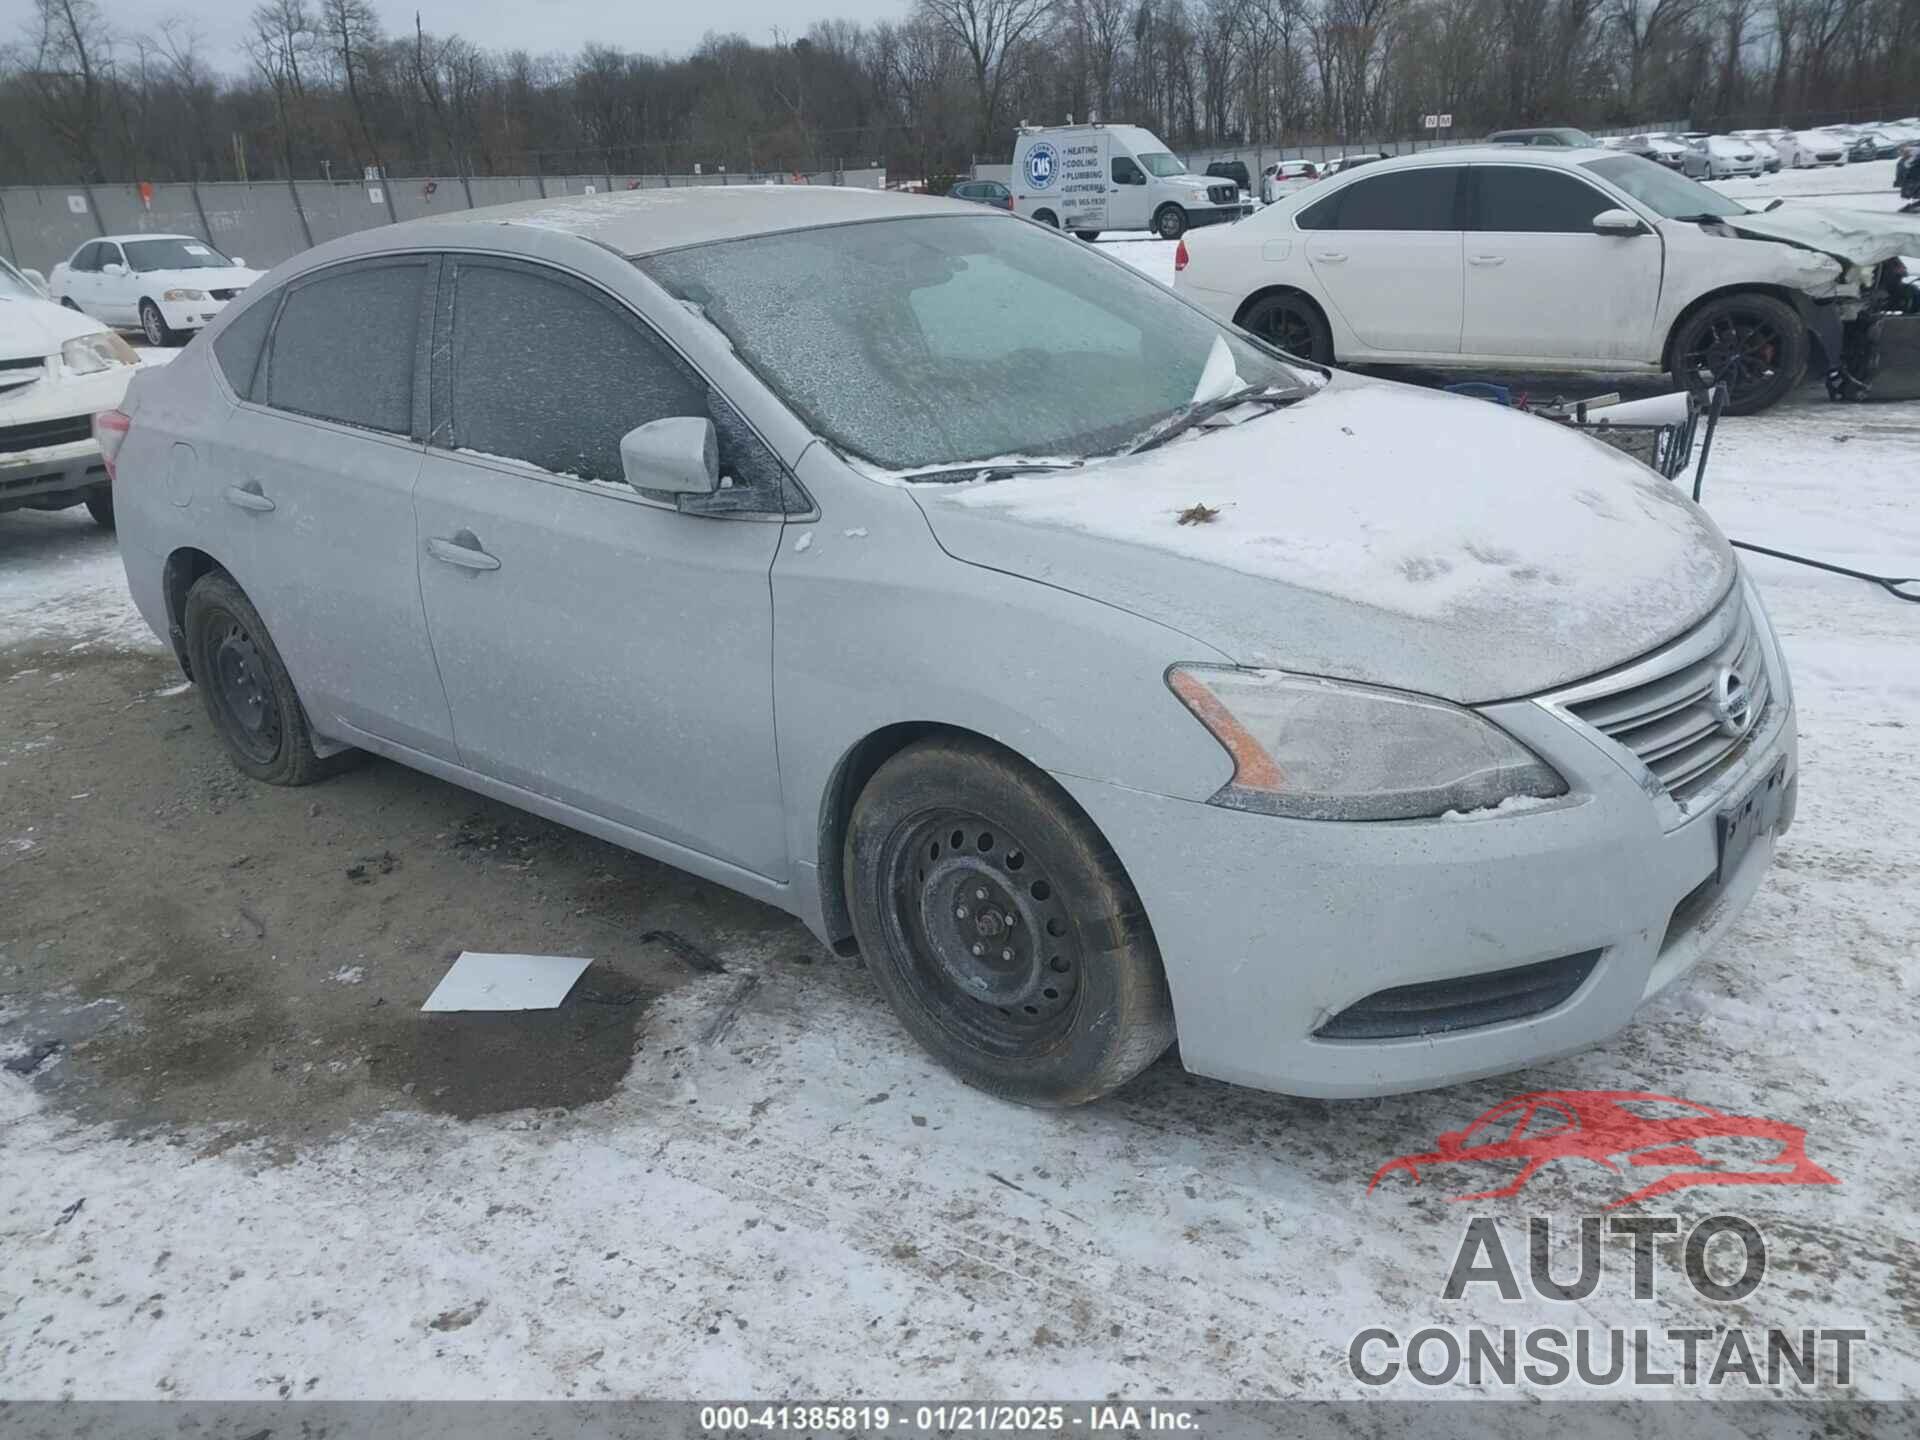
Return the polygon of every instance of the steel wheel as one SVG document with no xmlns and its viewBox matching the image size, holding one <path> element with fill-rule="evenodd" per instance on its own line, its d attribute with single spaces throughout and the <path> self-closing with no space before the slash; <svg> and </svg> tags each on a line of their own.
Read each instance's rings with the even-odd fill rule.
<svg viewBox="0 0 1920 1440">
<path fill-rule="evenodd" d="M 901 976 L 916 995 L 965 1044 L 1011 1059 L 1049 1049 L 1071 1028 L 1079 993 L 1083 956 L 1062 895 L 1019 838 L 966 809 L 944 809 L 916 816 L 890 835 L 884 859 L 887 902 L 883 916 L 891 940 L 908 959 Z"/>
<path fill-rule="evenodd" d="M 213 673 L 207 678 L 226 736 L 242 753 L 259 764 L 270 764 L 280 752 L 284 730 L 283 720 L 270 678 L 266 659 L 257 643 L 238 620 L 228 614 L 216 636 L 212 653 Z"/>
</svg>

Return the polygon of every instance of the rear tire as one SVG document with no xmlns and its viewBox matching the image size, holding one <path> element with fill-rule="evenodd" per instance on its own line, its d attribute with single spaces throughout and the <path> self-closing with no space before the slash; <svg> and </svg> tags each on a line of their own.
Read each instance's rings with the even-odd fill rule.
<svg viewBox="0 0 1920 1440">
<path fill-rule="evenodd" d="M 1075 230 L 1074 234 L 1076 238 L 1084 242 L 1090 243 L 1096 240 L 1101 232 L 1097 230 Z"/>
<path fill-rule="evenodd" d="M 63 297 L 60 303 L 65 308 L 78 312 L 79 308 L 75 302 L 69 297 Z"/>
<path fill-rule="evenodd" d="M 1675 331 L 1671 349 L 1672 373 L 1677 384 L 1686 389 L 1699 389 L 1698 371 L 1705 370 L 1728 384 L 1727 414 L 1748 415 L 1767 409 L 1786 396 L 1801 381 L 1808 364 L 1810 341 L 1805 325 L 1791 306 L 1767 294 L 1744 293 L 1717 297 L 1687 317 Z"/>
<path fill-rule="evenodd" d="M 1329 327 L 1317 306 L 1296 291 L 1264 296 L 1245 309 L 1238 324 L 1288 353 L 1321 364 L 1332 364 L 1334 356 Z"/>
<path fill-rule="evenodd" d="M 103 486 L 87 494 L 84 501 L 85 505 L 96 524 L 105 530 L 113 531 L 116 525 L 112 492 L 110 488 Z"/>
<path fill-rule="evenodd" d="M 1006 1099 L 1040 1107 L 1079 1104 L 1110 1093 L 1156 1060 L 1174 1039 L 1172 1007 L 1160 957 L 1141 903 L 1117 858 L 1090 821 L 1052 780 L 979 740 L 941 737 L 912 745 L 885 763 L 864 788 L 853 814 L 843 857 L 854 928 L 868 966 L 899 1017 L 916 1039 L 968 1083 Z"/>
<path fill-rule="evenodd" d="M 356 751 L 323 758 L 313 749 L 311 728 L 288 673 L 259 614 L 238 585 L 224 572 L 215 570 L 203 575 L 188 592 L 183 619 L 191 668 L 216 733 L 220 735 L 239 770 L 253 778 L 274 785 L 300 786 L 324 779 L 351 764 Z"/>
<path fill-rule="evenodd" d="M 1156 233 L 1164 240 L 1178 240 L 1188 229 L 1188 219 L 1185 211 L 1179 205 L 1170 203 L 1161 207 L 1154 215 L 1153 224 Z"/>
<path fill-rule="evenodd" d="M 1037 223 L 1048 226 L 1057 230 L 1061 228 L 1059 219 L 1055 212 L 1050 209 L 1043 208 L 1034 212 L 1032 219 Z"/>
</svg>

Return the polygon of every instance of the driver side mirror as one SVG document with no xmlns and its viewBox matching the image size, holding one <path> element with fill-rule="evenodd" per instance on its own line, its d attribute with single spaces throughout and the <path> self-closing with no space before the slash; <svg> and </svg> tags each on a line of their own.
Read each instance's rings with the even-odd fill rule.
<svg viewBox="0 0 1920 1440">
<path fill-rule="evenodd" d="M 109 262 L 102 267 L 102 271 L 105 275 L 117 277 L 122 276 L 128 273 L 125 265 L 119 262 Z"/>
<path fill-rule="evenodd" d="M 43 296 L 49 293 L 47 281 L 43 273 L 37 269 L 27 268 L 20 272 Z"/>
<path fill-rule="evenodd" d="M 230 258 L 230 265 L 235 268 L 244 268 L 246 263 L 243 257 L 236 256 Z"/>
<path fill-rule="evenodd" d="M 1604 236 L 1627 237 L 1646 233 L 1646 227 L 1640 219 L 1625 209 L 1613 208 L 1599 212 L 1591 218 L 1591 227 L 1595 233 Z"/>
<path fill-rule="evenodd" d="M 620 441 L 624 480 L 637 491 L 695 495 L 711 494 L 720 488 L 716 430 L 710 418 L 679 416 L 652 421 L 628 431 Z"/>
</svg>

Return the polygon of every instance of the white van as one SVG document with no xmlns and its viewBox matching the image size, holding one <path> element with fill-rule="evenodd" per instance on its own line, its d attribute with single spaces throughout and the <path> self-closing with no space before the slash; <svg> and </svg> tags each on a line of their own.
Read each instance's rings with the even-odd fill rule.
<svg viewBox="0 0 1920 1440">
<path fill-rule="evenodd" d="M 1012 168 L 1014 212 L 1090 240 L 1104 230 L 1154 230 L 1164 239 L 1176 239 L 1191 227 L 1236 220 L 1242 215 L 1237 187 L 1231 180 L 1194 177 L 1157 136 L 1141 128 L 1125 125 L 1080 124 L 1055 127 L 1022 127 L 1017 135 Z"/>
</svg>

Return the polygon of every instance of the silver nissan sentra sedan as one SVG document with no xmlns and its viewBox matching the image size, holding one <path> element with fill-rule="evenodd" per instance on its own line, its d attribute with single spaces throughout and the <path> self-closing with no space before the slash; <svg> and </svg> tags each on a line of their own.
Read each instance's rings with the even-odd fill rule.
<svg viewBox="0 0 1920 1440">
<path fill-rule="evenodd" d="M 266 783 L 308 784 L 367 750 L 652 856 L 797 914 L 823 942 L 860 951 L 907 1028 L 967 1081 L 1029 1104 L 1084 1102 L 1120 1086 L 1177 1041 L 1193 1072 L 1290 1093 L 1341 1098 L 1426 1087 L 1516 1067 L 1608 1037 L 1723 936 L 1756 890 L 1795 808 L 1797 743 L 1787 672 L 1759 599 L 1715 525 L 1666 480 L 1576 432 L 1482 403 L 1317 369 L 1216 321 L 1097 249 L 978 205 L 834 189 L 738 187 L 649 191 L 538 202 L 385 227 L 320 246 L 271 272 L 101 422 L 132 596 L 176 651 L 240 769 Z"/>
</svg>

